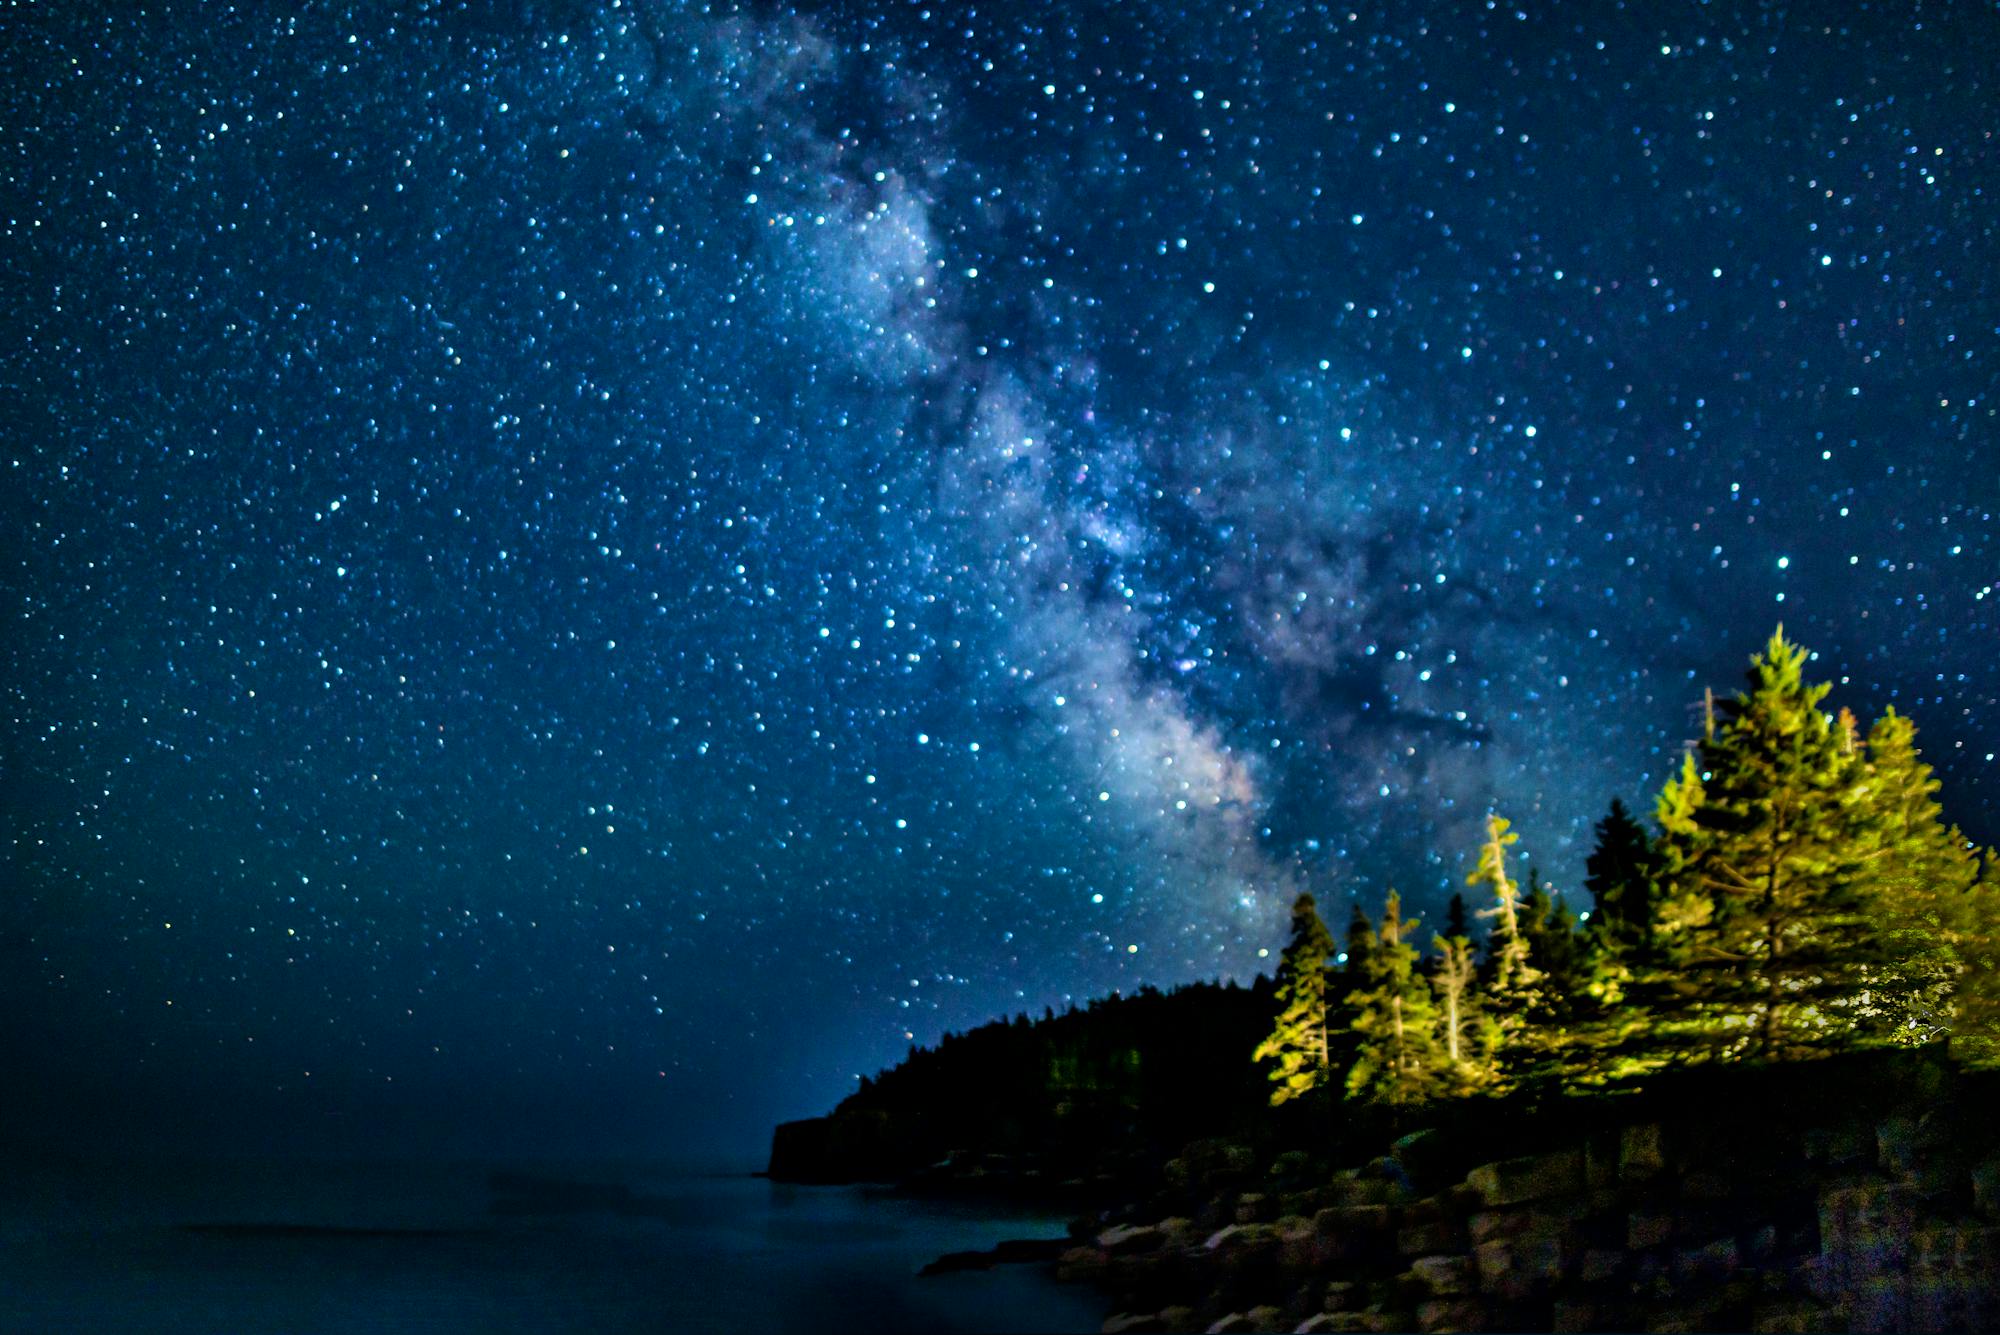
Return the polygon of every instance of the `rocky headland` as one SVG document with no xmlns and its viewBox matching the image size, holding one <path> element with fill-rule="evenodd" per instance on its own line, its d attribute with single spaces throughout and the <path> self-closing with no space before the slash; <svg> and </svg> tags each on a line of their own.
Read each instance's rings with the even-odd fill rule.
<svg viewBox="0 0 2000 1335">
<path fill-rule="evenodd" d="M 1115 1303 L 1105 1331 L 1979 1331 L 2000 1327 L 2000 1073 L 1962 1069 L 1940 1049 L 1869 1052 L 1788 1066 L 1696 1069 L 1658 1079 L 1642 1092 L 1621 1095 L 1517 1096 L 1443 1106 L 1419 1125 L 1342 1118 L 1337 1107 L 1318 1119 L 1266 1117 L 1250 1134 L 1201 1138 L 1143 1166 L 1122 1152 L 1100 1179 L 1065 1178 L 1101 1192 L 1051 1266 L 1056 1279 L 1099 1286 Z M 1011 1176 L 1017 1192 L 1047 1180 L 1009 1174 L 1010 1160 L 960 1154 L 972 1190 Z M 1042 1247 L 951 1259 L 948 1268 L 1013 1260 L 1050 1264 Z M 949 1164 L 915 1178 L 934 1190 L 953 1179 Z"/>
</svg>

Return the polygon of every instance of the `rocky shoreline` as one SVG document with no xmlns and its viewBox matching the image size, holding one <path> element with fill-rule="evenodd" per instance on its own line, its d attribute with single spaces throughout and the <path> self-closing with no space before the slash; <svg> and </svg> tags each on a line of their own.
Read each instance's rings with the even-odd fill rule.
<svg viewBox="0 0 2000 1335">
<path fill-rule="evenodd" d="M 1342 1167 L 1305 1150 L 1271 1154 L 1227 1139 L 1198 1142 L 1159 1169 L 1147 1198 L 1079 1218 L 1051 1268 L 1056 1280 L 1097 1286 L 1116 1304 L 1104 1331 L 1935 1331 L 2000 1329 L 2000 1132 L 1988 1120 L 2000 1097 L 1994 1073 L 1962 1071 L 1939 1055 L 1904 1051 L 1759 1072 L 1710 1072 L 1642 1097 L 1477 1109 L 1397 1137 L 1382 1155 Z M 1027 1243 L 939 1263 L 942 1268 L 1047 1259 L 1048 1244 Z"/>
</svg>

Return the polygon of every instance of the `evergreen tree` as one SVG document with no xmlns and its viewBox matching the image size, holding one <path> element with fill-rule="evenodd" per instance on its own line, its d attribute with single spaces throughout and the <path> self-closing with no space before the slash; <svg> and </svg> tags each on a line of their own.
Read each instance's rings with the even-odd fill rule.
<svg viewBox="0 0 2000 1335">
<path fill-rule="evenodd" d="M 1448 939 L 1465 938 L 1469 939 L 1470 935 L 1467 904 L 1463 893 L 1455 891 L 1449 901 L 1446 913 L 1444 937 Z"/>
<path fill-rule="evenodd" d="M 1342 965 L 1344 978 L 1350 990 L 1358 985 L 1365 972 L 1373 946 L 1376 930 L 1357 901 L 1352 905 L 1349 922 L 1346 929 L 1345 959 Z"/>
<path fill-rule="evenodd" d="M 1487 839 L 1481 848 L 1479 862 L 1466 884 L 1491 886 L 1495 901 L 1492 907 L 1478 911 L 1481 918 L 1494 920 L 1488 946 L 1495 995 L 1504 996 L 1538 981 L 1529 962 L 1529 946 L 1521 922 L 1519 885 L 1508 875 L 1505 864 L 1507 848 L 1518 842 L 1518 835 L 1510 831 L 1510 821 L 1491 813 L 1487 818 Z"/>
<path fill-rule="evenodd" d="M 1513 1078 L 1541 1074 L 1554 1032 L 1548 1012 L 1544 975 L 1533 960 L 1525 907 L 1519 884 L 1510 877 L 1506 865 L 1507 849 L 1519 841 L 1508 821 L 1497 815 L 1487 816 L 1487 837 L 1468 885 L 1489 885 L 1495 898 L 1492 906 L 1478 911 L 1478 916 L 1492 921 L 1487 944 L 1487 1013 L 1491 1017 L 1497 1061 Z"/>
<path fill-rule="evenodd" d="M 1444 1092 L 1444 1065 L 1438 1046 L 1437 1021 L 1429 987 L 1416 971 L 1418 951 L 1405 940 L 1421 924 L 1402 920 L 1400 897 L 1392 890 L 1387 897 L 1381 927 L 1367 954 L 1362 986 L 1346 998 L 1353 1011 L 1350 1027 L 1358 1040 L 1357 1054 L 1346 1080 L 1347 1097 L 1402 1107 L 1426 1101 Z"/>
<path fill-rule="evenodd" d="M 1897 1042 L 1922 1042 L 1954 1029 L 1961 1010 L 1973 1019 L 1995 935 L 1987 895 L 1980 892 L 1980 864 L 1976 851 L 1957 829 L 1947 824 L 1935 796 L 1940 785 L 1917 751 L 1914 724 L 1890 708 L 1867 733 L 1862 807 L 1871 843 L 1865 877 L 1888 957 L 1871 978 L 1871 1009 Z M 1964 982 L 1971 982 L 1962 1007 L 1958 995 Z"/>
<path fill-rule="evenodd" d="M 1805 651 L 1787 642 L 1781 628 L 1752 663 L 1747 690 L 1721 705 L 1713 728 L 1662 799 L 1660 848 L 1669 890 L 1661 899 L 1658 929 L 1674 938 L 1673 965 L 1683 974 L 1673 1027 L 1712 1056 L 1785 1057 L 1848 1040 L 1856 1033 L 1852 1003 L 1864 989 L 1872 945 L 1862 874 L 1867 847 L 1860 812 L 1861 762 L 1834 721 L 1819 707 L 1829 687 L 1804 681 Z"/>
<path fill-rule="evenodd" d="M 1658 879 L 1658 859 L 1645 829 L 1618 799 L 1613 799 L 1608 815 L 1596 827 L 1596 845 L 1587 860 L 1585 886 L 1592 898 L 1591 924 L 1607 945 L 1644 957 L 1649 954 L 1653 930 L 1653 905 Z"/>
<path fill-rule="evenodd" d="M 1276 998 L 1278 1013 L 1272 1033 L 1257 1047 L 1252 1060 L 1275 1062 L 1268 1076 L 1274 1085 L 1269 1098 L 1274 1107 L 1328 1085 L 1330 1070 L 1327 969 L 1335 943 L 1318 914 L 1312 895 L 1301 893 L 1293 906 L 1290 943 L 1283 950 L 1277 974 Z"/>
<path fill-rule="evenodd" d="M 1438 953 L 1438 965 L 1431 979 L 1436 999 L 1438 1043 L 1443 1057 L 1446 1087 L 1453 1093 L 1467 1093 L 1492 1084 L 1496 1076 L 1492 1058 L 1498 1039 L 1497 1026 L 1485 1015 L 1478 988 L 1478 970 L 1471 941 L 1462 933 L 1435 936 L 1433 943 Z M 1462 923 L 1463 898 L 1455 894 L 1454 901 L 1460 906 Z"/>
</svg>

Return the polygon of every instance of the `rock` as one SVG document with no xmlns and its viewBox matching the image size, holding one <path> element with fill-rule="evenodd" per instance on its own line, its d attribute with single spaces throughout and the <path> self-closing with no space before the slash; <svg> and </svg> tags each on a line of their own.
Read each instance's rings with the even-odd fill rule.
<svg viewBox="0 0 2000 1335">
<path fill-rule="evenodd" d="M 1809 1127 L 1803 1138 L 1803 1147 L 1807 1162 L 1834 1167 L 1859 1167 L 1872 1164 L 1876 1146 L 1872 1127 L 1852 1123 L 1828 1127 Z"/>
<path fill-rule="evenodd" d="M 1056 1278 L 1063 1282 L 1091 1282 L 1102 1276 L 1109 1269 L 1109 1257 L 1095 1247 L 1085 1246 L 1072 1248 L 1064 1252 L 1058 1257 L 1056 1265 Z"/>
<path fill-rule="evenodd" d="M 1618 1177 L 1626 1184 L 1638 1184 L 1650 1181 L 1661 1174 L 1665 1167 L 1665 1138 L 1663 1128 L 1657 1123 L 1626 1126 L 1621 1133 L 1618 1163 Z"/>
<path fill-rule="evenodd" d="M 1261 1305 L 1251 1309 L 1246 1315 L 1251 1331 L 1274 1333 L 1285 1330 L 1287 1326 L 1282 1308 L 1270 1305 Z"/>
<path fill-rule="evenodd" d="M 1330 1207 L 1315 1214 L 1313 1223 L 1318 1242 L 1319 1264 L 1367 1264 L 1386 1263 L 1395 1257 L 1395 1215 L 1389 1206 L 1366 1206 Z"/>
<path fill-rule="evenodd" d="M 1907 1114 L 1899 1113 L 1891 1116 L 1875 1128 L 1877 1164 L 1884 1170 L 1902 1176 L 1909 1174 L 1915 1166 L 1918 1120 Z"/>
<path fill-rule="evenodd" d="M 1397 1232 L 1397 1252 L 1404 1256 L 1425 1256 L 1440 1253 L 1466 1250 L 1468 1243 L 1466 1225 L 1454 1219 L 1440 1217 L 1428 1221 L 1408 1223 Z"/>
<path fill-rule="evenodd" d="M 1486 1310 L 1479 1302 L 1461 1298 L 1432 1300 L 1420 1304 L 1414 1313 L 1417 1330 L 1428 1333 L 1437 1332 L 1479 1332 L 1485 1329 Z"/>
<path fill-rule="evenodd" d="M 1371 1329 L 1370 1319 L 1359 1311 L 1340 1311 L 1316 1314 L 1307 1321 L 1321 1323 L 1311 1328 L 1318 1331 L 1333 1332 L 1337 1335 L 1357 1335 Z M 1308 1327 L 1303 1324 L 1297 1329 L 1304 1330 Z"/>
<path fill-rule="evenodd" d="M 1096 1240 L 1097 1247 L 1109 1256 L 1131 1255 L 1156 1250 L 1166 1239 L 1160 1227 L 1144 1225 L 1127 1225 L 1112 1228 L 1100 1233 Z"/>
<path fill-rule="evenodd" d="M 1617 1278 L 1624 1268 L 1627 1257 L 1624 1252 L 1599 1248 L 1586 1251 L 1581 1258 L 1579 1266 L 1579 1279 L 1586 1284 L 1598 1284 Z"/>
<path fill-rule="evenodd" d="M 1846 1286 L 1862 1276 L 1899 1270 L 1906 1264 L 1909 1235 L 1917 1217 L 1917 1197 L 1914 1190 L 1902 1184 L 1870 1182 L 1825 1191 L 1819 1203 L 1821 1252 L 1828 1280 L 1837 1286 Z"/>
<path fill-rule="evenodd" d="M 1479 1166 L 1466 1176 L 1466 1185 L 1477 1191 L 1482 1202 L 1489 1208 L 1582 1193 L 1586 1188 L 1583 1153 L 1573 1148 L 1549 1154 L 1530 1156 Z"/>
<path fill-rule="evenodd" d="M 1730 1175 L 1716 1168 L 1699 1168 L 1688 1171 L 1681 1176 L 1679 1187 L 1680 1196 L 1684 1201 L 1708 1203 L 1726 1201 L 1736 1194 L 1736 1180 Z"/>
<path fill-rule="evenodd" d="M 1665 1244 L 1672 1238 L 1674 1221 L 1671 1215 L 1635 1212 L 1628 1217 L 1626 1245 L 1629 1250 L 1639 1250 Z"/>
<path fill-rule="evenodd" d="M 1207 1335 L 1246 1335 L 1254 1329 L 1247 1314 L 1243 1313 L 1231 1313 L 1214 1321 L 1206 1329 Z"/>
<path fill-rule="evenodd" d="M 1268 1220 L 1274 1214 L 1274 1205 L 1263 1193 L 1245 1193 L 1238 1198 L 1234 1214 L 1236 1222 L 1244 1225 Z"/>
<path fill-rule="evenodd" d="M 1429 1297 L 1448 1297 L 1468 1293 L 1472 1287 L 1472 1263 L 1465 1255 L 1432 1255 L 1418 1258 L 1412 1262 L 1407 1273 L 1415 1283 L 1421 1287 Z"/>
<path fill-rule="evenodd" d="M 1975 1213 L 1989 1220 L 2000 1221 L 2000 1156 L 1983 1161 L 1971 1170 L 1972 1207 Z"/>
<path fill-rule="evenodd" d="M 1606 1319 L 1600 1303 L 1593 1299 L 1580 1297 L 1564 1297 L 1556 1300 L 1553 1306 L 1550 1330 L 1554 1332 L 1588 1332 L 1606 1329 L 1611 1325 Z"/>
<path fill-rule="evenodd" d="M 1320 1335 L 1324 1332 L 1345 1332 L 1349 1327 L 1342 1319 L 1342 1315 L 1322 1312 L 1308 1317 L 1294 1328 L 1294 1335 Z"/>
<path fill-rule="evenodd" d="M 1232 1224 L 1219 1230 L 1207 1238 L 1202 1244 L 1204 1249 L 1211 1252 L 1238 1250 L 1253 1245 L 1274 1243 L 1277 1235 L 1268 1224 Z"/>
<path fill-rule="evenodd" d="M 1351 1281 L 1331 1281 L 1326 1286 L 1323 1307 L 1324 1312 L 1336 1313 L 1356 1310 L 1364 1304 L 1365 1294 L 1361 1285 Z"/>
<path fill-rule="evenodd" d="M 1201 1241 L 1201 1234 L 1192 1220 L 1178 1216 L 1171 1216 L 1160 1221 L 1156 1226 L 1162 1235 L 1165 1246 L 1186 1247 Z"/>
<path fill-rule="evenodd" d="M 1559 1240 L 1544 1237 L 1492 1241 L 1480 1244 L 1474 1249 L 1473 1256 L 1480 1291 L 1506 1301 L 1519 1301 L 1543 1291 L 1561 1275 L 1564 1256 Z"/>
<path fill-rule="evenodd" d="M 1475 1214 L 1470 1217 L 1467 1224 L 1470 1239 L 1474 1244 L 1518 1235 L 1524 1230 L 1528 1216 L 1525 1211 L 1490 1211 Z"/>
<path fill-rule="evenodd" d="M 1128 1335 L 1135 1332 L 1158 1332 L 1168 1329 L 1159 1314 L 1141 1314 L 1119 1313 L 1105 1319 L 1100 1328 L 1102 1335 Z"/>
<path fill-rule="evenodd" d="M 1807 1335 L 1839 1328 L 1839 1315 L 1807 1299 L 1783 1298 L 1759 1303 L 1753 1310 L 1750 1330 L 1761 1335 Z"/>
<path fill-rule="evenodd" d="M 1735 1274 L 1740 1266 L 1740 1256 L 1735 1238 L 1730 1237 L 1716 1240 L 1700 1248 L 1679 1251 L 1674 1258 L 1673 1269 L 1676 1276 L 1683 1283 L 1703 1285 L 1719 1284 Z"/>
<path fill-rule="evenodd" d="M 1198 1331 L 1200 1327 L 1195 1309 L 1184 1305 L 1174 1305 L 1162 1309 L 1159 1315 L 1166 1331 L 1179 1335 Z"/>
</svg>

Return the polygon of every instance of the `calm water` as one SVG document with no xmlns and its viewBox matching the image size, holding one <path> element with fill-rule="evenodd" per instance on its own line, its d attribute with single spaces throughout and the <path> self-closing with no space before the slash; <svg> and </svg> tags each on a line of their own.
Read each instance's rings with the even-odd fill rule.
<svg viewBox="0 0 2000 1335">
<path fill-rule="evenodd" d="M 119 1166 L 29 1163 L 0 1174 L 0 1332 L 144 1331 L 308 1335 L 360 1332 L 537 1332 L 866 1331 L 912 1332 L 1095 1331 L 1107 1311 L 1092 1292 L 1051 1283 L 1036 1266 L 917 1279 L 915 1270 L 942 1252 L 987 1247 L 1004 1238 L 1060 1235 L 1058 1218 L 893 1199 L 858 1189 L 787 1187 L 756 1179 L 608 1166 L 233 1161 Z M 618 1215 L 599 1209 L 496 1215 L 490 1175 L 496 1167 L 570 1181 L 621 1184 L 640 1196 L 642 1214 Z M 274 1224 L 390 1231 L 385 1235 L 283 1232 Z M 189 1230 L 218 1223 L 255 1229 Z"/>
</svg>

